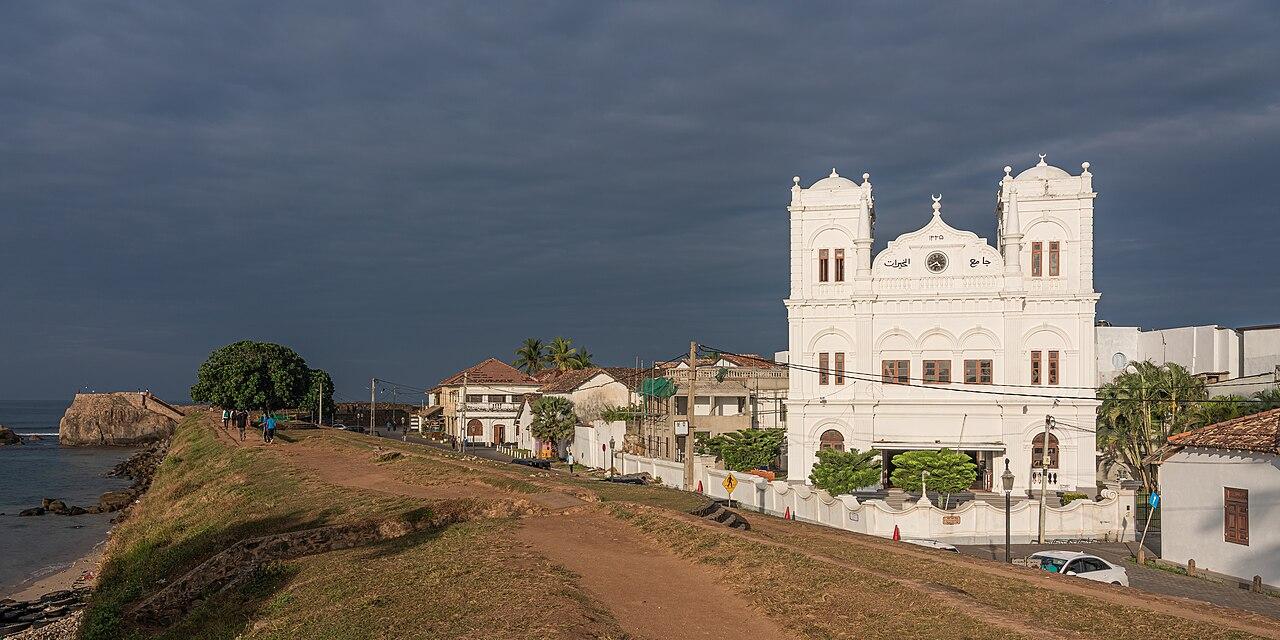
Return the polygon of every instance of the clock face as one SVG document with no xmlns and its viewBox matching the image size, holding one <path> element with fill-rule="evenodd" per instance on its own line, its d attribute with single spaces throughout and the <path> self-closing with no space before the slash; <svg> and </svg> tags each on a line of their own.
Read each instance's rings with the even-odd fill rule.
<svg viewBox="0 0 1280 640">
<path fill-rule="evenodd" d="M 945 270 L 948 264 L 948 258 L 943 252 L 933 252 L 926 257 L 926 267 L 932 272 L 939 273 Z"/>
</svg>

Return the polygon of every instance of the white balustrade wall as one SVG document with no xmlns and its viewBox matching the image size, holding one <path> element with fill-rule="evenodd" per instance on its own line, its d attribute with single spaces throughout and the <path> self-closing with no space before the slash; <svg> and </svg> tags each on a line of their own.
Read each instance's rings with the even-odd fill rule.
<svg viewBox="0 0 1280 640">
<path fill-rule="evenodd" d="M 852 495 L 832 496 L 825 491 L 808 486 L 768 480 L 755 475 L 712 468 L 709 458 L 700 456 L 695 461 L 695 483 L 701 481 L 705 495 L 720 499 L 730 498 L 722 483 L 731 472 L 739 483 L 732 495 L 734 505 L 778 516 L 792 515 L 797 519 L 864 534 L 891 537 L 896 525 L 902 538 L 925 538 L 956 544 L 1002 544 L 1005 536 L 1005 505 L 974 500 L 952 510 L 943 510 L 922 500 L 897 511 L 882 500 L 860 501 Z M 1061 507 L 1047 507 L 1045 540 L 1084 540 L 1131 541 L 1135 539 L 1134 491 L 1106 489 L 1098 501 L 1077 500 Z M 680 488 L 683 483 L 683 463 L 622 454 L 622 473 L 647 473 L 665 485 Z M 1014 503 L 1010 513 L 1011 536 L 1015 544 L 1035 540 L 1039 526 L 1039 505 L 1036 501 L 1022 500 Z"/>
</svg>

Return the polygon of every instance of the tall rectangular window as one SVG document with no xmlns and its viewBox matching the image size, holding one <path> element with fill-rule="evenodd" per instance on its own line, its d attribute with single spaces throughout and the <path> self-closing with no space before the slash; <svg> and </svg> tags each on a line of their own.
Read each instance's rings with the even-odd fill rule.
<svg viewBox="0 0 1280 640">
<path fill-rule="evenodd" d="M 843 282 L 845 278 L 845 254 L 844 249 L 834 249 L 834 282 Z"/>
<path fill-rule="evenodd" d="M 950 370 L 951 360 L 923 360 L 923 375 L 925 384 L 945 384 L 951 382 Z"/>
<path fill-rule="evenodd" d="M 891 384 L 910 384 L 910 360 L 882 360 L 882 381 Z"/>
<path fill-rule="evenodd" d="M 965 371 L 964 370 L 965 382 L 971 384 L 993 384 L 993 361 L 989 359 L 970 359 L 964 361 Z"/>
<path fill-rule="evenodd" d="M 837 352 L 834 354 L 835 382 L 836 385 L 843 385 L 845 381 L 844 364 L 845 366 L 845 354 L 842 352 Z"/>
<path fill-rule="evenodd" d="M 1248 490 L 1224 487 L 1224 538 L 1226 542 L 1243 545 L 1249 545 Z"/>
<path fill-rule="evenodd" d="M 818 278 L 819 282 L 829 282 L 829 249 L 819 249 L 818 272 Z"/>
<path fill-rule="evenodd" d="M 1041 379 L 1041 351 L 1031 351 L 1031 384 L 1036 385 L 1042 384 Z"/>
<path fill-rule="evenodd" d="M 819 354 L 818 364 L 819 368 L 819 385 L 828 385 L 830 376 L 829 372 L 830 360 L 830 353 L 823 352 Z"/>
<path fill-rule="evenodd" d="M 1048 242 L 1048 275 L 1052 277 L 1060 275 L 1060 243 L 1056 241 Z"/>
<path fill-rule="evenodd" d="M 1043 242 L 1033 242 L 1031 252 L 1031 273 L 1032 277 L 1038 277 L 1042 276 Z"/>
<path fill-rule="evenodd" d="M 1059 385 L 1059 351 L 1048 351 L 1048 385 Z"/>
</svg>

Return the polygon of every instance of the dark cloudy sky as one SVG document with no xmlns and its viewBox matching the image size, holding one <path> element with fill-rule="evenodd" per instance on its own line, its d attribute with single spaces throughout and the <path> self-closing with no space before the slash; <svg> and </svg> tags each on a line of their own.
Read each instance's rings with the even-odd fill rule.
<svg viewBox="0 0 1280 640">
<path fill-rule="evenodd" d="M 150 388 L 165 397 L 184 398 L 195 368 L 210 349 L 244 337 L 282 342 L 335 375 L 343 396 L 362 397 L 370 375 L 422 386 L 487 355 L 508 358 L 524 336 L 570 336 L 611 365 L 676 355 L 692 339 L 729 349 L 769 352 L 786 347 L 787 211 L 791 175 L 811 181 L 837 167 L 849 177 L 870 171 L 878 200 L 877 246 L 928 221 L 930 192 L 943 192 L 947 220 L 994 240 L 994 192 L 1003 165 L 1029 166 L 1040 152 L 1073 173 L 1090 160 L 1097 192 L 1096 267 L 1100 319 L 1150 327 L 1212 322 L 1231 326 L 1280 321 L 1277 238 L 1280 234 L 1280 5 L 1273 3 L 1029 3 L 851 4 L 783 3 L 380 3 L 310 2 L 7 2 L 0 12 L 0 398 L 63 398 L 79 388 Z"/>
</svg>

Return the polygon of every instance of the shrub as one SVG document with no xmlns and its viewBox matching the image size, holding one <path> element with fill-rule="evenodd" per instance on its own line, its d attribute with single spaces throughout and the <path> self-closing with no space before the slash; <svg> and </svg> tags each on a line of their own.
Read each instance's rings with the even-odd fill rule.
<svg viewBox="0 0 1280 640">
<path fill-rule="evenodd" d="M 1088 500 L 1087 494 L 1076 492 L 1062 492 L 1060 495 L 1062 505 L 1065 506 L 1074 501 L 1079 500 Z"/>
</svg>

